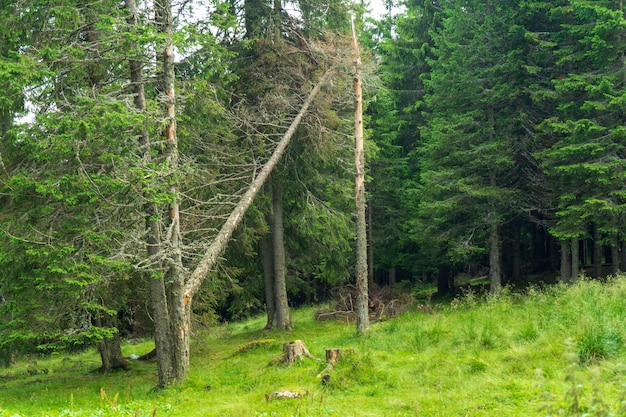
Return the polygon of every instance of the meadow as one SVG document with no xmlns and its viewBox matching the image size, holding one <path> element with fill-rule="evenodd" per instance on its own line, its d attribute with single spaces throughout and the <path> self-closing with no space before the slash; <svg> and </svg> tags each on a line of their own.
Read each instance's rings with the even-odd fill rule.
<svg viewBox="0 0 626 417">
<path fill-rule="evenodd" d="M 131 370 L 102 375 L 92 371 L 100 365 L 96 350 L 42 357 L 27 357 L 8 369 L 0 369 L 0 417 L 90 416 L 185 416 L 612 416 L 626 416 L 626 325 L 626 277 L 620 277 L 604 282 L 585 280 L 573 286 L 557 286 L 518 293 L 505 292 L 497 297 L 469 295 L 447 303 L 420 304 L 414 311 L 374 324 L 368 333 L 357 337 L 354 324 L 333 321 L 315 322 L 313 307 L 294 311 L 295 329 L 291 333 L 262 332 L 264 317 L 197 330 L 192 344 L 192 372 L 188 381 L 165 390 L 153 390 L 157 380 L 155 363 L 132 361 Z M 306 358 L 290 366 L 269 363 L 282 353 L 282 343 L 300 339 L 320 361 Z M 326 368 L 324 355 L 328 348 L 341 348 L 346 353 L 323 381 L 319 374 Z M 124 355 L 141 355 L 153 349 L 150 340 L 124 344 Z M 296 392 L 299 398 L 275 398 L 277 392 Z"/>
</svg>

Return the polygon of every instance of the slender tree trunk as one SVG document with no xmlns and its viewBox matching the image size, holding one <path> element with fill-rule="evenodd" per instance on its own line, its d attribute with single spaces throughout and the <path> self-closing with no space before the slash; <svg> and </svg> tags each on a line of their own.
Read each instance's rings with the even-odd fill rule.
<svg viewBox="0 0 626 417">
<path fill-rule="evenodd" d="M 626 241 L 620 241 L 618 242 L 619 250 L 619 267 L 622 272 L 626 271 Z"/>
<path fill-rule="evenodd" d="M 579 238 L 571 238 L 571 252 L 572 256 L 571 269 L 571 282 L 573 283 L 577 281 L 579 277 L 580 273 L 580 268 L 579 245 Z"/>
<path fill-rule="evenodd" d="M 164 279 L 159 273 L 148 277 L 150 284 L 149 288 L 152 311 L 152 318 L 154 322 L 154 330 L 155 350 L 157 358 L 158 378 L 158 386 L 165 387 L 172 381 L 174 376 L 173 363 L 171 359 L 169 313 Z M 148 259 L 155 259 L 160 251 L 160 225 L 157 220 L 158 214 L 158 207 L 145 195 L 147 201 L 144 205 L 146 236 L 146 250 Z M 140 54 L 139 48 L 135 47 L 133 51 L 136 59 L 129 60 L 131 82 L 134 90 L 134 104 L 138 111 L 143 113 L 146 107 L 145 102 L 145 91 L 142 68 L 142 62 L 139 58 Z M 141 129 L 139 137 L 140 148 L 143 152 L 143 163 L 147 166 L 151 161 L 151 152 L 150 141 L 145 124 Z M 126 6 L 129 12 L 128 23 L 132 32 L 138 21 L 136 0 L 126 0 Z"/>
<path fill-rule="evenodd" d="M 593 277 L 598 278 L 602 278 L 602 257 L 601 234 L 598 227 L 594 222 L 593 226 Z"/>
<path fill-rule="evenodd" d="M 369 302 L 368 279 L 366 223 L 365 206 L 365 183 L 364 146 L 362 110 L 362 85 L 360 71 L 361 64 L 355 28 L 353 20 L 352 25 L 352 39 L 354 54 L 354 86 L 355 104 L 354 121 L 355 143 L 355 157 L 356 173 L 355 177 L 356 229 L 356 255 L 357 297 L 356 304 L 357 326 L 357 333 L 364 333 L 369 327 Z"/>
<path fill-rule="evenodd" d="M 390 287 L 394 287 L 397 282 L 397 268 L 395 267 L 391 267 L 388 272 L 389 276 L 388 280 L 389 284 Z"/>
<path fill-rule="evenodd" d="M 451 289 L 450 286 L 450 282 L 451 268 L 449 264 L 442 264 L 439 268 L 437 276 L 437 295 L 444 295 L 449 293 Z"/>
<path fill-rule="evenodd" d="M 272 329 L 274 322 L 276 313 L 275 302 L 276 298 L 274 288 L 274 266 L 272 244 L 272 236 L 271 232 L 267 232 L 261 239 L 260 244 L 260 250 L 262 258 L 265 295 L 267 322 L 265 328 L 267 330 Z M 268 221 L 270 225 L 270 230 L 272 222 Z"/>
<path fill-rule="evenodd" d="M 163 373 L 164 378 L 159 381 L 159 386 L 166 386 L 175 381 L 180 382 L 187 378 L 189 371 L 189 345 L 191 314 L 191 299 L 184 294 L 185 283 L 182 271 L 182 258 L 180 236 L 179 190 L 177 181 L 173 180 L 167 187 L 172 200 L 168 205 L 169 223 L 164 238 L 166 243 L 162 248 L 167 251 L 166 256 L 166 266 L 165 300 L 161 296 L 160 303 L 152 307 L 164 309 L 159 314 L 160 318 L 167 317 L 166 321 L 159 325 L 167 326 L 169 330 L 167 337 L 168 349 L 157 349 L 157 358 L 159 362 L 171 363 L 171 372 L 170 379 Z M 165 106 L 165 169 L 177 174 L 179 168 L 175 105 L 176 103 L 174 61 L 172 4 L 170 0 L 155 1 L 155 19 L 158 31 L 163 35 L 160 55 L 162 68 L 162 84 L 164 93 L 162 100 Z M 160 353 L 167 353 L 170 357 L 159 357 Z"/>
<path fill-rule="evenodd" d="M 519 221 L 515 221 L 513 225 L 512 257 L 512 280 L 517 283 L 521 282 L 522 277 L 521 276 L 521 225 Z"/>
<path fill-rule="evenodd" d="M 560 245 L 561 247 L 561 260 L 560 269 L 561 281 L 566 284 L 569 284 L 571 281 L 571 266 L 570 262 L 571 258 L 570 249 L 569 251 L 570 246 L 569 242 L 565 241 L 561 241 Z"/>
<path fill-rule="evenodd" d="M 284 232 L 283 215 L 282 194 L 281 185 L 278 183 L 273 186 L 272 192 L 273 210 L 273 222 L 272 226 L 274 270 L 274 288 L 276 299 L 275 305 L 276 309 L 276 328 L 280 330 L 288 330 L 292 328 L 291 312 L 289 308 L 286 287 L 286 264 L 284 242 Z"/>
<path fill-rule="evenodd" d="M 490 225 L 489 248 L 489 268 L 490 290 L 491 294 L 496 294 L 501 291 L 502 283 L 501 258 L 501 247 L 500 226 L 494 219 Z"/>
<path fill-rule="evenodd" d="M 374 279 L 374 266 L 373 249 L 374 245 L 373 238 L 373 224 L 372 205 L 368 204 L 366 208 L 368 221 L 367 219 L 368 243 L 368 257 L 367 255 L 368 263 L 368 288 L 373 288 L 375 284 Z M 395 272 L 396 268 L 394 266 L 390 271 L 390 276 L 389 285 L 392 286 L 395 284 Z M 393 270 L 393 284 L 391 277 L 391 270 Z"/>
<path fill-rule="evenodd" d="M 619 243 L 617 235 L 615 235 L 612 240 L 611 251 L 611 271 L 612 275 L 616 275 L 620 273 L 619 250 Z"/>
</svg>

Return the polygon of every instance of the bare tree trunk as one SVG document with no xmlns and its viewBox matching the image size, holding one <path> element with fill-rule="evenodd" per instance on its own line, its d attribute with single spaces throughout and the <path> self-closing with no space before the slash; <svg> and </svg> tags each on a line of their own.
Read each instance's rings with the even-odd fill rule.
<svg viewBox="0 0 626 417">
<path fill-rule="evenodd" d="M 103 339 L 98 345 L 98 349 L 102 362 L 101 371 L 107 373 L 112 371 L 121 369 L 125 370 L 129 370 L 129 363 L 123 355 L 121 349 L 121 341 L 119 333 L 115 333 L 112 337 Z"/>
<path fill-rule="evenodd" d="M 602 257 L 601 234 L 598 227 L 595 223 L 592 225 L 593 241 L 593 277 L 598 278 L 602 278 Z"/>
<path fill-rule="evenodd" d="M 368 251 L 367 257 L 368 261 L 368 288 L 373 288 L 375 284 L 374 279 L 374 262 L 373 249 L 374 245 L 373 238 L 373 225 L 372 221 L 373 217 L 372 210 L 372 204 L 368 204 L 366 208 L 368 221 L 367 219 L 368 245 L 367 243 Z M 390 269 L 389 281 L 389 285 L 392 286 L 395 284 L 395 268 L 396 267 L 392 268 L 393 272 L 393 283 L 392 280 L 391 271 Z"/>
<path fill-rule="evenodd" d="M 389 269 L 388 274 L 388 283 L 390 287 L 394 287 L 397 282 L 397 268 L 395 267 L 393 267 Z"/>
<path fill-rule="evenodd" d="M 158 385 L 165 388 L 173 379 L 174 374 L 169 345 L 170 338 L 169 312 L 164 279 L 156 273 L 157 277 L 149 276 L 150 288 L 150 298 L 152 309 L 152 318 L 154 322 L 154 330 L 155 350 L 157 358 L 158 378 Z M 160 250 L 160 226 L 157 220 L 158 214 L 158 207 L 147 198 L 144 206 L 146 235 L 146 250 L 148 259 L 156 258 Z M 146 107 L 145 102 L 145 90 L 142 69 L 142 61 L 138 59 L 129 59 L 131 81 L 134 91 L 134 104 L 138 111 L 144 112 Z M 142 126 L 140 131 L 139 144 L 143 152 L 143 163 L 147 165 L 151 162 L 150 143 L 146 126 Z M 136 0 L 126 0 L 126 6 L 129 13 L 128 22 L 131 32 L 138 22 Z M 137 46 L 133 51 L 138 57 L 140 52 Z"/>
<path fill-rule="evenodd" d="M 129 364 L 122 354 L 121 345 L 121 341 L 117 327 L 116 319 L 104 313 L 95 317 L 94 322 L 95 325 L 101 328 L 115 329 L 114 333 L 111 337 L 105 338 L 99 342 L 97 347 L 100 355 L 102 364 L 99 371 L 107 373 L 119 369 L 127 370 L 129 368 Z"/>
<path fill-rule="evenodd" d="M 168 205 L 169 223 L 164 237 L 165 243 L 161 248 L 166 251 L 166 268 L 165 299 L 163 300 L 162 294 L 158 294 L 160 302 L 152 307 L 163 309 L 158 315 L 161 319 L 167 318 L 163 323 L 159 323 L 157 327 L 163 326 L 163 330 L 169 329 L 166 337 L 168 348 L 157 349 L 157 361 L 171 364 L 171 375 L 167 372 L 159 375 L 159 386 L 166 386 L 175 381 L 180 382 L 187 378 L 189 371 L 189 345 L 191 314 L 191 299 L 184 297 L 184 277 L 182 273 L 182 260 L 180 235 L 179 191 L 177 182 L 173 181 L 169 186 L 169 194 L 174 197 Z M 165 169 L 177 174 L 179 167 L 175 105 L 176 101 L 174 63 L 172 4 L 170 0 L 155 1 L 155 18 L 158 32 L 164 34 L 161 53 L 163 95 L 162 100 L 165 105 Z M 159 356 L 167 353 L 168 357 Z"/>
<path fill-rule="evenodd" d="M 617 235 L 615 235 L 612 240 L 611 251 L 611 271 L 612 275 L 616 276 L 620 272 L 619 249 L 619 243 Z"/>
<path fill-rule="evenodd" d="M 570 249 L 569 251 L 570 246 L 569 242 L 565 241 L 561 241 L 560 245 L 561 247 L 561 260 L 560 269 L 561 281 L 566 284 L 570 283 L 572 278 L 571 273 L 571 267 L 570 262 L 571 258 Z"/>
<path fill-rule="evenodd" d="M 521 225 L 519 221 L 515 221 L 513 225 L 512 258 L 512 280 L 517 283 L 521 282 L 522 278 L 521 269 Z"/>
<path fill-rule="evenodd" d="M 489 246 L 489 266 L 490 292 L 495 295 L 501 291 L 502 283 L 501 258 L 500 229 L 500 227 L 496 220 L 492 220 L 490 227 Z"/>
<path fill-rule="evenodd" d="M 280 184 L 278 183 L 273 186 L 272 192 L 273 212 L 272 234 L 273 240 L 274 280 L 275 303 L 276 313 L 276 328 L 280 330 L 290 330 L 292 326 L 291 312 L 288 304 L 288 300 L 286 288 L 286 266 L 284 240 L 283 207 L 282 202 L 282 190 Z"/>
<path fill-rule="evenodd" d="M 356 224 L 356 255 L 357 297 L 356 303 L 357 325 L 357 333 L 364 333 L 369 327 L 369 302 L 368 279 L 366 222 L 365 209 L 365 183 L 364 146 L 362 110 L 362 84 L 360 72 L 361 63 L 355 29 L 353 20 L 352 25 L 352 39 L 354 54 L 354 89 L 355 101 L 354 124 L 355 146 L 355 161 L 356 169 L 355 182 Z"/>
<path fill-rule="evenodd" d="M 575 237 L 571 239 L 571 252 L 572 256 L 571 269 L 571 282 L 573 283 L 577 281 L 579 277 L 580 273 L 579 244 L 579 239 Z"/>
<path fill-rule="evenodd" d="M 276 313 L 274 283 L 274 267 L 272 245 L 272 237 L 271 233 L 266 233 L 261 239 L 260 246 L 262 258 L 266 307 L 267 321 L 265 328 L 267 330 L 272 329 L 274 322 Z"/>
<path fill-rule="evenodd" d="M 437 276 L 437 295 L 444 295 L 450 293 L 453 289 L 454 291 L 453 284 L 450 288 L 450 281 L 451 269 L 450 265 L 446 264 L 442 264 L 439 268 Z"/>
</svg>

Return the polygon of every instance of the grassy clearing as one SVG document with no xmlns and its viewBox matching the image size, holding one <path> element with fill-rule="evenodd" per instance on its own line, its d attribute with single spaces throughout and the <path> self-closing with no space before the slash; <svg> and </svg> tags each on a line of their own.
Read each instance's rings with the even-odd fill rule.
<svg viewBox="0 0 626 417">
<path fill-rule="evenodd" d="M 354 326 L 335 322 L 313 322 L 313 309 L 302 309 L 294 313 L 297 324 L 293 334 L 260 333 L 265 321 L 261 318 L 214 328 L 196 335 L 192 349 L 192 373 L 190 379 L 181 386 L 158 392 L 151 391 L 156 379 L 155 365 L 133 362 L 132 371 L 101 375 L 91 372 L 98 364 L 96 352 L 90 351 L 74 355 L 37 358 L 37 364 L 25 362 L 6 370 L 0 370 L 0 417 L 79 416 L 446 416 L 596 416 L 625 415 L 626 352 L 623 345 L 626 335 L 626 277 L 606 283 L 584 282 L 578 285 L 484 299 L 470 296 L 427 313 L 417 311 L 376 325 L 363 337 L 354 336 Z M 307 359 L 288 367 L 267 363 L 282 353 L 282 342 L 302 339 L 314 356 L 323 357 L 326 348 L 354 348 L 354 354 L 346 356 L 330 374 L 330 384 L 322 385 L 318 375 L 326 364 Z M 265 396 L 279 390 L 289 390 L 306 394 L 301 398 L 269 400 Z M 151 349 L 150 342 L 124 346 L 125 354 L 143 354 Z M 260 339 L 265 340 L 242 352 L 236 352 L 251 342 Z"/>
</svg>

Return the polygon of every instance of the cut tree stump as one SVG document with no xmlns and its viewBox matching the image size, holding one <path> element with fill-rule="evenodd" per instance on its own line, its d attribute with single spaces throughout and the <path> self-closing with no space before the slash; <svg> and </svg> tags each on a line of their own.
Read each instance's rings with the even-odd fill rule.
<svg viewBox="0 0 626 417">
<path fill-rule="evenodd" d="M 297 340 L 283 344 L 283 354 L 276 358 L 272 360 L 269 364 L 270 365 L 280 362 L 282 362 L 287 365 L 294 363 L 297 360 L 306 357 L 314 360 L 319 361 L 319 359 L 314 357 L 308 350 L 306 346 L 302 340 Z"/>
<path fill-rule="evenodd" d="M 341 353 L 341 349 L 337 348 L 333 348 L 331 349 L 327 349 L 326 352 L 326 359 L 329 365 L 330 365 L 334 367 L 337 363 L 339 360 Z"/>
<path fill-rule="evenodd" d="M 340 348 L 332 348 L 325 351 L 327 364 L 326 368 L 320 372 L 317 376 L 318 378 L 322 378 L 322 384 L 327 385 L 331 379 L 328 374 L 335 367 L 341 358 L 342 354 L 346 354 L 350 355 L 355 353 L 354 349 L 348 349 L 344 350 Z"/>
</svg>

